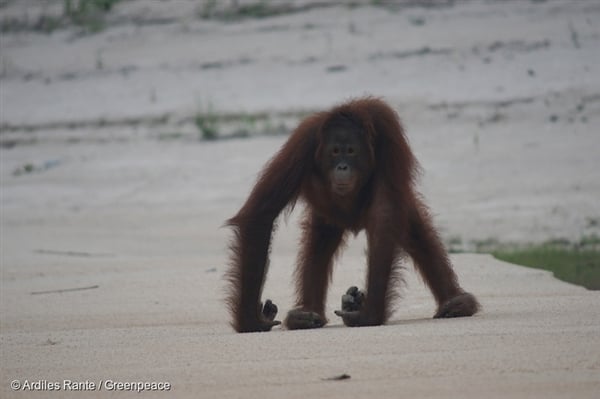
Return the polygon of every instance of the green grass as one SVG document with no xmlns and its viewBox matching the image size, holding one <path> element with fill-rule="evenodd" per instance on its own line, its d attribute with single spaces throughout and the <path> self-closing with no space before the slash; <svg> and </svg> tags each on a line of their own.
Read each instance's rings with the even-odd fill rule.
<svg viewBox="0 0 600 399">
<path fill-rule="evenodd" d="M 504 261 L 535 268 L 547 270 L 553 272 L 554 276 L 559 279 L 564 281 L 583 286 L 591 290 L 600 290 L 600 250 L 591 246 L 593 248 L 585 248 L 588 246 L 575 245 L 567 246 L 549 243 L 517 249 L 499 249 L 491 252 L 497 258 Z"/>
</svg>

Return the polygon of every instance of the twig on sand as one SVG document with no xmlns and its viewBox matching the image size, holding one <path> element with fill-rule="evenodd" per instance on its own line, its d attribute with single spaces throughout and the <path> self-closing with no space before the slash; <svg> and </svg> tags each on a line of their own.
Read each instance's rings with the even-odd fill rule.
<svg viewBox="0 0 600 399">
<path fill-rule="evenodd" d="M 78 251 L 67 251 L 53 250 L 41 249 L 37 249 L 32 252 L 39 254 L 52 255 L 68 256 L 79 257 L 110 257 L 114 256 L 113 254 L 103 253 L 93 253 Z"/>
<path fill-rule="evenodd" d="M 344 374 L 339 375 L 327 378 L 322 378 L 323 381 L 340 381 L 348 379 L 352 378 L 351 377 L 350 375 L 344 373 Z"/>
<path fill-rule="evenodd" d="M 94 289 L 99 288 L 99 285 L 92 285 L 94 286 L 81 287 L 62 289 L 43 291 L 37 291 L 31 292 L 31 295 L 39 295 L 46 294 L 61 293 L 78 291 Z"/>
</svg>

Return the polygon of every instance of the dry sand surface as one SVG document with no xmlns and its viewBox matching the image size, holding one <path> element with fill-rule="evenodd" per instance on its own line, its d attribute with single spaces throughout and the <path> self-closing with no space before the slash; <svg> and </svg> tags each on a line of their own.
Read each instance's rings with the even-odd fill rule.
<svg viewBox="0 0 600 399">
<path fill-rule="evenodd" d="M 131 0 L 118 5 L 108 17 L 104 31 L 88 35 L 73 27 L 45 34 L 30 30 L 41 13 L 60 15 L 63 2 L 0 1 L 0 20 L 22 27 L 0 35 L 0 175 L 1 181 L 0 398 L 132 396 L 105 382 L 169 382 L 170 392 L 146 391 L 142 397 L 271 398 L 537 397 L 550 398 L 596 398 L 600 389 L 600 294 L 555 280 L 549 273 L 498 262 L 488 255 L 460 254 L 451 256 L 464 287 L 479 296 L 484 311 L 469 319 L 433 320 L 434 302 L 408 261 L 402 298 L 388 326 L 352 329 L 344 327 L 333 313 L 345 288 L 364 282 L 364 237 L 360 234 L 338 261 L 327 307 L 330 324 L 321 330 L 234 334 L 222 302 L 229 232 L 220 225 L 240 207 L 262 165 L 285 140 L 285 135 L 259 135 L 260 131 L 288 132 L 303 113 L 368 93 L 384 97 L 399 111 L 424 172 L 420 183 L 447 243 L 469 250 L 486 241 L 534 243 L 557 238 L 575 241 L 600 231 L 600 4 L 592 1 L 560 1 L 436 2 L 434 7 L 396 6 L 323 6 L 311 1 L 293 1 L 294 13 L 228 22 L 198 18 L 199 2 Z M 291 279 L 298 238 L 298 210 L 279 227 L 273 244 L 271 268 L 264 293 L 285 313 L 294 301 Z M 193 122 L 199 112 L 216 114 L 224 137 L 242 129 L 252 138 L 200 141 Z M 59 392 L 12 391 L 12 382 L 60 385 Z M 66 392 L 65 380 L 87 382 L 88 392 Z M 331 380 L 346 373 L 350 379 Z"/>
</svg>

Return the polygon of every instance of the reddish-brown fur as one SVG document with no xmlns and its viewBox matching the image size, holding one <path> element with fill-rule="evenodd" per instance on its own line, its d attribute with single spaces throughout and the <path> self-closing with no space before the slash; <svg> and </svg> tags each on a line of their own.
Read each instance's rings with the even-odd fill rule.
<svg viewBox="0 0 600 399">
<path fill-rule="evenodd" d="M 357 313 L 339 313 L 347 326 L 380 325 L 388 319 L 394 294 L 393 286 L 398 277 L 398 264 L 403 254 L 411 256 L 422 277 L 431 290 L 438 305 L 437 317 L 471 316 L 479 309 L 475 298 L 462 290 L 426 208 L 414 187 L 417 164 L 396 113 L 383 101 L 369 97 L 351 101 L 304 119 L 281 149 L 264 169 L 245 204 L 227 224 L 234 228 L 235 237 L 231 245 L 232 259 L 227 276 L 230 283 L 228 301 L 234 329 L 239 332 L 268 331 L 276 323 L 262 311 L 261 296 L 268 265 L 270 241 L 276 218 L 287 207 L 292 207 L 300 197 L 307 205 L 303 228 L 302 247 L 299 254 L 296 275 L 297 309 L 288 313 L 287 328 L 304 328 L 319 327 L 325 324 L 325 301 L 334 258 L 348 231 L 355 232 L 365 229 L 368 243 L 368 271 L 365 303 Z M 360 176 L 362 184 L 349 196 L 340 198 L 332 194 L 327 176 L 322 171 L 322 145 L 328 140 L 329 126 L 342 119 L 360 131 L 362 157 L 368 157 L 369 171 Z M 304 317 L 317 322 L 313 324 L 307 323 Z"/>
</svg>

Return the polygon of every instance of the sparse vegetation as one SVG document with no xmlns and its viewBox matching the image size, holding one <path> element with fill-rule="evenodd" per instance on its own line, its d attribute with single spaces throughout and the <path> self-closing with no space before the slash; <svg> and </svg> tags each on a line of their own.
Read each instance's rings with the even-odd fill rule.
<svg viewBox="0 0 600 399">
<path fill-rule="evenodd" d="M 501 260 L 525 266 L 552 271 L 556 278 L 594 290 L 600 290 L 600 237 L 596 235 L 589 235 L 581 238 L 577 243 L 564 239 L 554 239 L 541 244 L 521 246 L 511 245 L 500 245 L 496 242 L 496 248 L 487 250 L 493 255 Z"/>
<path fill-rule="evenodd" d="M 489 253 L 500 260 L 524 266 L 547 270 L 553 272 L 556 278 L 568 282 L 585 287 L 592 290 L 600 290 L 600 236 L 593 234 L 584 236 L 575 242 L 562 238 L 552 239 L 540 244 L 529 244 L 505 243 L 493 238 L 473 241 L 466 243 L 458 236 L 453 236 L 446 239 L 446 246 L 450 253 L 461 253 L 471 251 L 478 253 Z"/>
<path fill-rule="evenodd" d="M 104 29 L 105 23 L 104 17 L 113 7 L 117 3 L 122 0 L 63 0 L 63 5 L 62 12 L 56 12 L 43 10 L 41 14 L 36 20 L 32 21 L 28 18 L 27 14 L 23 17 L 12 17 L 2 18 L 0 22 L 0 32 L 12 32 L 32 30 L 38 32 L 50 33 L 58 29 L 74 25 L 81 27 L 87 32 L 94 33 Z"/>
<path fill-rule="evenodd" d="M 235 1 L 231 4 L 223 4 L 227 2 L 220 2 L 216 0 L 206 0 L 198 12 L 198 16 L 203 19 L 214 19 L 227 22 L 237 21 L 247 19 L 259 19 L 282 15 L 296 12 L 305 11 L 309 9 L 330 6 L 326 3 L 320 3 L 301 5 L 296 5 L 291 2 L 287 2 L 276 0 L 259 0 L 242 4 Z"/>
<path fill-rule="evenodd" d="M 19 176 L 24 174 L 28 174 L 33 172 L 35 168 L 33 164 L 31 163 L 27 163 L 22 166 L 14 170 L 13 173 L 14 176 Z"/>
<path fill-rule="evenodd" d="M 575 247 L 568 248 L 544 244 L 526 248 L 510 250 L 502 250 L 491 252 L 495 257 L 501 260 L 530 267 L 552 271 L 556 278 L 575 284 L 580 285 L 592 290 L 600 290 L 600 250 L 594 249 L 582 249 Z"/>
<path fill-rule="evenodd" d="M 218 113 L 210 102 L 208 106 L 204 106 L 193 118 L 192 122 L 198 131 L 200 139 L 205 140 L 244 138 L 253 136 L 286 134 L 290 132 L 289 125 L 295 125 L 301 117 L 305 116 L 306 112 L 299 112 L 295 111 L 278 114 L 274 114 L 262 112 L 248 113 Z"/>
<path fill-rule="evenodd" d="M 214 17 L 217 11 L 217 1 L 215 0 L 206 0 L 206 1 L 199 11 L 198 13 L 200 18 L 205 19 L 210 19 Z"/>
<path fill-rule="evenodd" d="M 447 246 L 449 252 L 452 253 L 458 253 L 463 252 L 462 249 L 463 245 L 462 238 L 459 236 L 450 236 L 446 242 L 446 248 Z"/>
<path fill-rule="evenodd" d="M 61 160 L 49 160 L 39 164 L 27 163 L 17 168 L 13 172 L 13 176 L 21 176 L 36 173 L 41 173 L 58 166 L 61 164 Z"/>
<path fill-rule="evenodd" d="M 203 140 L 213 140 L 217 139 L 219 135 L 218 126 L 218 120 L 217 115 L 209 110 L 209 112 L 203 113 L 199 113 L 194 117 L 194 122 Z"/>
<path fill-rule="evenodd" d="M 270 2 L 267 0 L 262 0 L 245 4 L 235 4 L 231 7 L 221 8 L 216 0 L 207 0 L 199 12 L 199 16 L 204 19 L 218 19 L 224 21 L 234 21 L 251 18 L 264 18 L 283 14 L 292 11 L 289 5 L 281 2 Z"/>
<path fill-rule="evenodd" d="M 263 18 L 279 14 L 281 12 L 274 8 L 270 7 L 266 0 L 262 0 L 258 2 L 245 5 L 240 5 L 237 9 L 237 15 L 243 18 Z"/>
<path fill-rule="evenodd" d="M 69 19 L 72 23 L 83 27 L 89 32 L 98 32 L 104 28 L 104 16 L 119 0 L 64 0 L 64 16 Z"/>
</svg>

